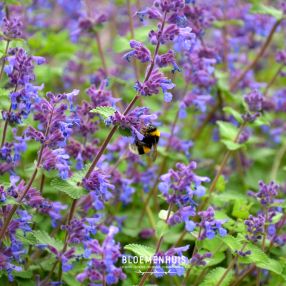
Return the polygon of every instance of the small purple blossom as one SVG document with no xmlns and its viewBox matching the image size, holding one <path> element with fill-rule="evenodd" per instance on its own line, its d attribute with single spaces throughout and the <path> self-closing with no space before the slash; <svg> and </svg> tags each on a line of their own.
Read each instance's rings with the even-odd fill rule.
<svg viewBox="0 0 286 286">
<path fill-rule="evenodd" d="M 257 90 L 253 90 L 245 96 L 244 99 L 247 104 L 250 111 L 253 112 L 258 112 L 262 111 L 263 101 L 263 97 L 261 93 Z"/>
<path fill-rule="evenodd" d="M 245 220 L 245 225 L 247 226 L 247 230 L 248 234 L 246 236 L 247 239 L 251 241 L 256 242 L 263 237 L 262 236 L 262 235 L 264 231 L 265 221 L 265 217 L 263 214 L 259 214 L 257 217 L 250 215 L 248 219 L 249 220 Z"/>
<path fill-rule="evenodd" d="M 137 81 L 135 88 L 141 95 L 146 96 L 150 96 L 156 94 L 158 94 L 160 90 L 161 89 L 164 95 L 164 98 L 166 102 L 170 102 L 172 99 L 172 95 L 169 91 L 169 90 L 174 88 L 176 84 L 173 84 L 171 80 L 167 79 L 158 69 L 154 69 L 151 74 L 148 80 L 143 83 Z"/>
<path fill-rule="evenodd" d="M 128 61 L 130 61 L 131 57 L 133 57 L 137 59 L 141 62 L 143 63 L 148 62 L 151 60 L 151 53 L 148 48 L 147 48 L 141 43 L 137 41 L 133 40 L 130 41 L 130 47 L 134 50 L 124 55 L 124 58 Z"/>
<path fill-rule="evenodd" d="M 223 221 L 217 220 L 214 217 L 215 213 L 213 208 L 209 207 L 206 211 L 202 211 L 198 213 L 201 219 L 200 223 L 198 224 L 201 229 L 201 234 L 199 238 L 201 240 L 206 238 L 210 239 L 214 238 L 216 234 L 218 234 L 223 237 L 227 234 L 227 233 L 226 229 L 222 227 Z"/>
</svg>

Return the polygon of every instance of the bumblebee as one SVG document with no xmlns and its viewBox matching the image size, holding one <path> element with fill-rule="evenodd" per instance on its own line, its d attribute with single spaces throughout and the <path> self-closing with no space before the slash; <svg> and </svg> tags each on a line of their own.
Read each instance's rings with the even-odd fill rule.
<svg viewBox="0 0 286 286">
<path fill-rule="evenodd" d="M 159 141 L 160 135 L 160 131 L 154 126 L 150 124 L 142 128 L 140 132 L 144 136 L 142 140 L 136 139 L 134 144 L 131 144 L 130 147 L 131 152 L 132 152 L 139 155 L 147 154 L 151 152 L 152 150 L 152 159 L 155 160 L 157 156 L 157 145 Z"/>
</svg>

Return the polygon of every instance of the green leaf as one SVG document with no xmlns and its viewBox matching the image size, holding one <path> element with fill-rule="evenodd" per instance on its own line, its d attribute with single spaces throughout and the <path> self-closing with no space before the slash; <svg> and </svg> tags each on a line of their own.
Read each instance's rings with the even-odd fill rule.
<svg viewBox="0 0 286 286">
<path fill-rule="evenodd" d="M 240 250 L 242 248 L 242 244 L 239 238 L 231 236 L 232 235 L 228 235 L 226 236 L 218 238 L 232 251 L 233 254 L 236 250 Z"/>
<path fill-rule="evenodd" d="M 226 270 L 226 268 L 218 267 L 214 269 L 207 274 L 204 280 L 200 285 L 201 286 L 216 286 L 224 274 Z M 221 284 L 219 285 L 222 286 L 228 286 L 230 283 L 233 277 L 233 271 L 229 271 L 228 273 Z"/>
<path fill-rule="evenodd" d="M 62 192 L 66 194 L 73 199 L 78 199 L 87 194 L 87 191 L 80 185 L 81 181 L 82 180 L 80 180 L 76 182 L 70 178 L 70 179 L 66 181 L 58 178 L 55 179 L 51 181 L 51 186 L 53 187 L 60 192 Z"/>
<path fill-rule="evenodd" d="M 271 219 L 271 223 L 268 224 L 274 224 L 278 223 L 283 216 L 283 214 L 282 213 L 278 213 Z"/>
<path fill-rule="evenodd" d="M 16 238 L 22 242 L 23 243 L 27 245 L 35 245 L 37 242 L 37 240 L 34 235 L 33 232 L 29 232 L 24 235 L 22 231 L 17 231 L 16 234 Z"/>
<path fill-rule="evenodd" d="M 237 143 L 236 143 L 230 140 L 221 140 L 222 143 L 226 146 L 228 150 L 233 151 L 240 149 L 245 145 Z"/>
<path fill-rule="evenodd" d="M 213 256 L 210 258 L 205 259 L 206 263 L 207 263 L 206 266 L 207 267 L 213 266 L 218 264 L 222 262 L 225 258 L 225 254 L 223 252 L 219 252 L 217 253 Z"/>
<path fill-rule="evenodd" d="M 156 233 L 157 237 L 160 237 L 166 234 L 168 231 L 169 230 L 168 227 L 167 223 L 164 221 L 160 220 L 160 222 L 159 220 L 156 226 Z"/>
<path fill-rule="evenodd" d="M 279 275 L 281 275 L 283 270 L 283 268 L 280 262 L 276 260 L 270 258 L 257 246 L 252 244 L 248 244 L 245 250 L 250 250 L 251 254 L 245 257 L 240 257 L 239 260 L 240 262 L 248 264 L 254 263 L 257 267 L 267 270 L 268 270 Z"/>
<path fill-rule="evenodd" d="M 119 127 L 118 130 L 121 135 L 125 137 L 129 137 L 132 136 L 131 130 L 126 128 L 122 129 L 124 128 Z"/>
<path fill-rule="evenodd" d="M 250 250 L 251 252 L 251 254 L 245 257 L 241 258 L 241 260 L 245 263 L 256 263 L 254 264 L 261 262 L 266 261 L 269 259 L 267 255 L 257 246 L 253 244 L 248 243 L 248 244 L 245 248 L 245 250 Z"/>
<path fill-rule="evenodd" d="M 33 274 L 34 273 L 30 270 L 26 270 L 24 271 L 13 271 L 13 274 L 11 274 L 15 277 L 26 279 L 28 279 L 32 278 Z"/>
<path fill-rule="evenodd" d="M 232 124 L 228 122 L 222 121 L 217 121 L 218 126 L 219 128 L 220 136 L 224 139 L 231 140 L 229 141 L 234 141 L 238 133 L 238 129 Z"/>
<path fill-rule="evenodd" d="M 63 247 L 63 242 L 55 239 L 48 234 L 47 232 L 38 230 L 37 231 L 33 231 L 33 234 L 34 236 L 37 240 L 39 244 L 45 244 L 51 246 L 52 246 L 58 250 L 61 251 Z"/>
<path fill-rule="evenodd" d="M 263 114 L 261 115 L 252 123 L 253 125 L 258 127 L 266 125 L 266 126 L 270 126 L 271 125 L 270 121 L 271 123 L 271 119 L 267 114 Z"/>
<path fill-rule="evenodd" d="M 273 16 L 277 20 L 281 20 L 283 17 L 283 11 L 275 8 L 274 7 L 265 5 L 261 3 L 254 3 L 250 11 L 251 13 L 256 14 L 264 14 Z"/>
<path fill-rule="evenodd" d="M 94 113 L 100 114 L 104 119 L 110 118 L 109 117 L 113 115 L 114 115 L 114 114 L 116 110 L 113 108 L 109 106 L 100 106 L 93 109 L 89 112 Z"/>
<path fill-rule="evenodd" d="M 246 204 L 245 200 L 235 200 L 232 212 L 232 215 L 237 218 L 243 219 L 247 219 L 248 218 L 250 213 L 249 212 L 250 209 L 252 204 L 248 205 Z"/>
<path fill-rule="evenodd" d="M 216 188 L 217 192 L 224 192 L 225 190 L 225 188 L 226 184 L 225 179 L 223 175 L 219 176 L 219 177 L 217 181 Z"/>
<path fill-rule="evenodd" d="M 263 269 L 268 270 L 276 274 L 281 275 L 283 270 L 283 268 L 280 262 L 276 260 L 269 258 L 267 260 L 256 263 L 256 266 Z"/>
<path fill-rule="evenodd" d="M 82 285 L 75 277 L 75 276 L 70 273 L 63 273 L 63 279 L 66 284 L 70 286 L 78 286 Z"/>
<path fill-rule="evenodd" d="M 147 259 L 150 259 L 155 253 L 155 249 L 151 247 L 146 246 L 138 244 L 129 244 L 124 247 L 125 250 L 128 250 L 135 254 L 139 256 L 141 256 Z"/>
<path fill-rule="evenodd" d="M 120 53 L 125 52 L 131 49 L 130 48 L 129 40 L 124 37 L 117 36 L 114 41 L 113 44 L 113 49 L 115 53 Z"/>
<path fill-rule="evenodd" d="M 235 110 L 231 107 L 227 106 L 229 107 L 224 107 L 223 110 L 225 112 L 228 114 L 232 115 L 235 119 L 237 122 L 242 123 L 243 121 L 243 120 L 240 113 Z"/>
</svg>

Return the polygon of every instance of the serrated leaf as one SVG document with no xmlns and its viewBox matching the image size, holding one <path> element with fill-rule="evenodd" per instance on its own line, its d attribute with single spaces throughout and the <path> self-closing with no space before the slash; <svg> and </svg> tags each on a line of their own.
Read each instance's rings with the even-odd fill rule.
<svg viewBox="0 0 286 286">
<path fill-rule="evenodd" d="M 33 232 L 29 232 L 24 235 L 22 231 L 20 232 L 21 231 L 17 232 L 16 233 L 16 238 L 22 242 L 23 243 L 27 245 L 35 245 L 37 242 L 37 240 L 34 235 Z"/>
<path fill-rule="evenodd" d="M 265 252 L 264 252 L 257 246 L 252 244 L 248 244 L 245 250 L 250 250 L 251 254 L 245 257 L 240 257 L 239 260 L 240 262 L 248 264 L 253 263 L 258 267 L 275 273 L 279 275 L 282 274 L 283 268 L 280 262 L 276 260 L 272 259 L 267 256 Z"/>
<path fill-rule="evenodd" d="M 61 251 L 63 247 L 63 242 L 55 239 L 56 238 L 51 237 L 47 232 L 38 230 L 39 231 L 33 231 L 33 234 L 36 239 L 37 240 L 39 244 L 43 244 L 47 245 L 52 246 L 58 250 Z"/>
<path fill-rule="evenodd" d="M 109 106 L 98 106 L 100 107 L 96 107 L 96 108 L 91 110 L 90 112 L 92 113 L 96 113 L 101 115 L 104 119 L 106 119 L 113 115 L 116 111 L 115 109 Z"/>
<path fill-rule="evenodd" d="M 66 194 L 73 199 L 78 199 L 87 194 L 87 191 L 82 187 L 78 184 L 82 181 L 75 181 L 74 179 L 70 179 L 66 181 L 57 178 L 51 181 L 51 186 L 55 188 L 57 190 Z"/>
<path fill-rule="evenodd" d="M 256 262 L 256 266 L 263 269 L 268 270 L 279 275 L 282 274 L 283 268 L 280 262 L 276 260 L 269 258 L 265 261 L 261 261 L 257 263 Z"/>
<path fill-rule="evenodd" d="M 226 270 L 226 268 L 218 267 L 214 269 L 207 274 L 204 280 L 200 285 L 201 286 L 216 286 L 224 274 Z M 222 286 L 228 286 L 230 283 L 233 277 L 233 271 L 229 271 L 228 273 L 221 284 L 219 285 Z"/>
<path fill-rule="evenodd" d="M 251 254 L 244 257 L 239 257 L 239 261 L 246 264 L 254 263 L 256 264 L 261 263 L 265 261 L 267 262 L 269 258 L 259 247 L 253 244 L 249 243 L 248 243 L 246 247 L 245 246 L 244 251 L 248 251 L 249 249 L 251 252 Z"/>
<path fill-rule="evenodd" d="M 147 259 L 150 259 L 155 253 L 155 249 L 151 247 L 138 244 L 129 244 L 124 247 L 125 250 L 128 250 L 135 254 L 139 256 L 141 256 Z"/>
<path fill-rule="evenodd" d="M 254 3 L 250 11 L 251 13 L 258 14 L 270 15 L 274 17 L 277 20 L 281 20 L 283 17 L 283 11 L 275 8 L 272 6 L 265 5 L 261 3 Z"/>
<path fill-rule="evenodd" d="M 232 235 L 228 235 L 224 237 L 223 237 L 218 238 L 233 252 L 237 251 L 235 250 L 240 250 L 242 248 L 242 244 L 239 238 L 231 236 Z"/>
</svg>

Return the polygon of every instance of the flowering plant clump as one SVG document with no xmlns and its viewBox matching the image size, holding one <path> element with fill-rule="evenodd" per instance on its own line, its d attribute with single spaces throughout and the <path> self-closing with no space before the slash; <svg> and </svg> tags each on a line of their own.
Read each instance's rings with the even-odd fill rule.
<svg viewBox="0 0 286 286">
<path fill-rule="evenodd" d="M 286 30 L 286 5 L 283 1 L 201 0 L 96 0 L 5 0 L 0 3 L 0 275 L 1 285 L 26 286 L 65 285 L 69 286 L 146 285 L 221 286 L 286 285 L 286 213 L 286 177 L 286 49 L 284 41 Z"/>
</svg>

